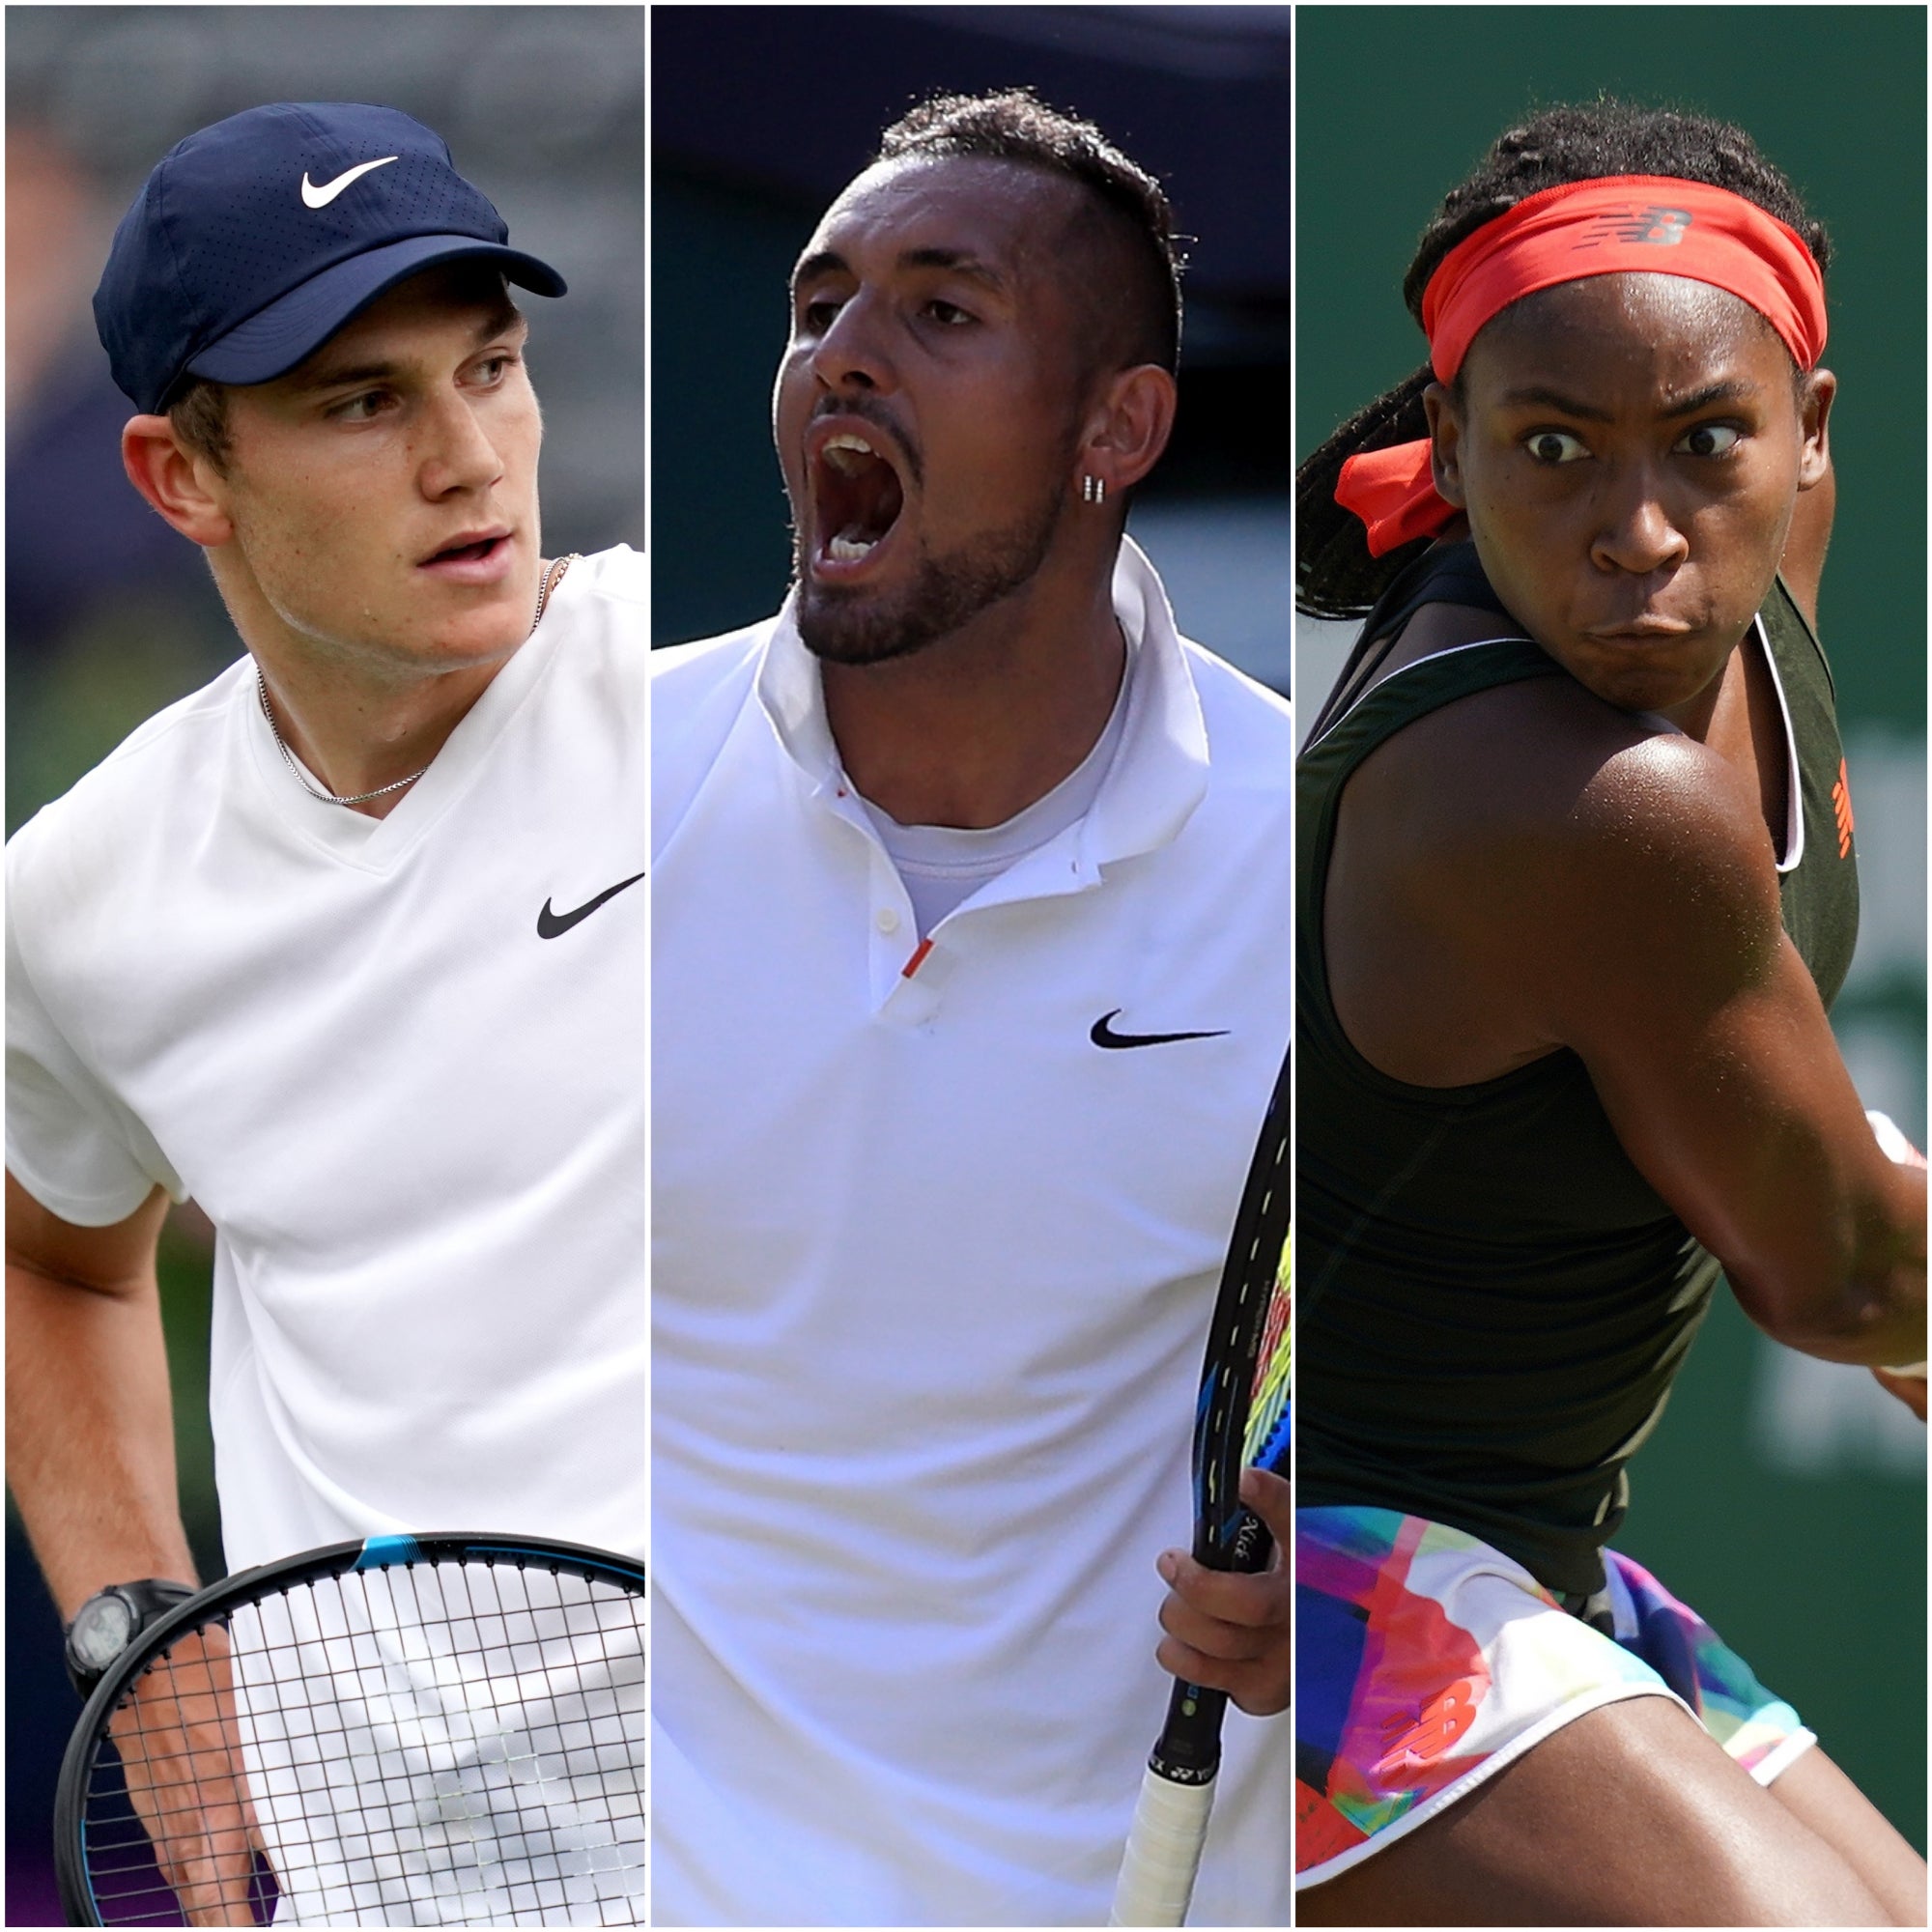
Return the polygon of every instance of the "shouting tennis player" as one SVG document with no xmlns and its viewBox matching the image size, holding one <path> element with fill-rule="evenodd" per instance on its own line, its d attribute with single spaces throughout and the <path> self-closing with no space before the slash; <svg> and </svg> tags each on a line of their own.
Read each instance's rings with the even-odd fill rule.
<svg viewBox="0 0 1932 1932">
<path fill-rule="evenodd" d="M 1740 129 L 1686 116 L 1605 105 L 1553 110 L 1506 134 L 1428 228 L 1406 284 L 1431 364 L 1339 430 L 1300 477 L 1300 600 L 1322 614 L 1368 611 L 1360 641 L 1310 738 L 1299 799 L 1298 1765 L 1302 1924 L 1924 1924 L 1925 1865 L 1732 1651 L 1641 1568 L 1605 1548 L 1625 1514 L 1625 1463 L 1654 1424 L 1721 1270 L 1748 1316 L 1780 1342 L 1840 1363 L 1922 1365 L 1885 1383 L 1924 1415 L 1926 1176 L 1887 1122 L 1899 1161 L 1868 1126 L 1825 1015 L 1851 960 L 1858 910 L 1853 820 L 1815 608 L 1833 513 L 1823 230 Z"/>
<path fill-rule="evenodd" d="M 1164 1688 L 1152 1628 L 1170 1577 L 1160 1662 L 1268 1715 L 1287 1701 L 1287 1575 L 1208 1577 L 1170 1548 L 1188 1539 L 1187 1427 L 1214 1285 L 1289 1026 L 1288 708 L 1178 635 L 1159 581 L 1122 530 L 1127 497 L 1163 452 L 1175 410 L 1179 289 L 1165 196 L 1091 127 L 1018 95 L 938 100 L 907 116 L 823 218 L 799 262 L 773 418 L 796 532 L 796 585 L 776 619 L 656 656 L 654 668 L 654 1916 L 664 1923 L 1101 1923 Z M 1236 1717 L 1198 1901 L 1213 1922 L 1287 1922 L 1289 1794 L 1286 1726 Z M 1254 1502 L 1285 1533 L 1287 1484 L 1250 1479 Z"/>
<path fill-rule="evenodd" d="M 313 102 L 255 108 L 189 136 L 160 162 L 118 229 L 95 308 L 116 380 L 137 408 L 122 438 L 128 478 L 159 516 L 203 551 L 247 654 L 209 687 L 155 717 L 8 848 L 8 1473 L 86 1683 L 193 1577 L 177 1508 L 154 1252 L 168 1201 L 194 1197 L 217 1230 L 211 1390 L 226 1555 L 235 1568 L 345 1538 L 413 1529 L 522 1529 L 643 1553 L 643 986 L 644 639 L 639 562 L 629 551 L 545 560 L 536 493 L 541 420 L 507 284 L 563 295 L 555 270 L 506 244 L 505 225 L 430 130 L 391 108 Z M 640 1868 L 605 1897 L 595 1777 L 545 1850 L 465 1718 L 461 1668 L 429 1662 L 342 1715 L 435 1773 L 433 1797 L 402 1791 L 387 1839 L 371 1839 L 282 1909 L 309 1922 L 558 1922 L 574 1911 L 640 1918 Z M 209 1774 L 202 1815 L 170 1826 L 161 1857 L 202 1923 L 234 1910 L 246 1796 Z M 327 1815 L 274 1819 L 257 1778 L 254 1833 L 329 1833 Z M 576 1690 L 566 1660 L 551 1684 L 559 1713 Z"/>
</svg>

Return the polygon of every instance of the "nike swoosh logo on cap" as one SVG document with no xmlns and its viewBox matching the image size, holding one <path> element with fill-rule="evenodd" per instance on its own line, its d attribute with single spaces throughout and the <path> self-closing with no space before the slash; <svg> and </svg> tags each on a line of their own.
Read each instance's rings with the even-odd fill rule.
<svg viewBox="0 0 1932 1932">
<path fill-rule="evenodd" d="M 327 206 L 358 178 L 377 168 L 399 159 L 399 156 L 390 156 L 355 166 L 320 186 L 312 185 L 305 170 L 300 183 L 301 199 L 310 210 L 319 210 Z"/>
</svg>

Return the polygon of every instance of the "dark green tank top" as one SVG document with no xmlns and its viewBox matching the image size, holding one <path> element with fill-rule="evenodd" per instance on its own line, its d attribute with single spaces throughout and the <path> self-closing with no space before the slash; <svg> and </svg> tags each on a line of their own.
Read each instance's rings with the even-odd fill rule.
<svg viewBox="0 0 1932 1932">
<path fill-rule="evenodd" d="M 1297 765 L 1297 939 L 1296 1457 L 1299 1502 L 1390 1507 L 1468 1530 L 1519 1560 L 1549 1589 L 1585 1598 L 1603 1586 L 1601 1553 L 1627 1507 L 1624 1464 L 1656 1424 L 1719 1271 L 1622 1151 L 1578 1057 L 1564 1049 L 1491 1081 L 1451 1089 L 1419 1088 L 1383 1076 L 1351 1048 L 1336 1020 L 1325 977 L 1322 904 L 1339 798 L 1347 779 L 1376 746 L 1453 699 L 1528 677 L 1568 675 L 1503 611 L 1467 543 L 1432 550 L 1397 582 L 1364 626 L 1364 639 L 1391 636 L 1426 602 L 1493 609 L 1500 638 L 1405 667 L 1357 701 L 1332 703 Z M 1783 922 L 1829 1007 L 1848 970 L 1858 923 L 1857 875 L 1830 671 L 1817 642 L 1780 580 L 1758 616 L 1797 747 L 1803 845 L 1779 877 Z"/>
</svg>

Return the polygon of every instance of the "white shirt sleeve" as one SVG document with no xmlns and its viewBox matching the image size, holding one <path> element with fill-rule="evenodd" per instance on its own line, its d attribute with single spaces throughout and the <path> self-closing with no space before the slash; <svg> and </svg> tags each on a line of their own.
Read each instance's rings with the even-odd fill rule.
<svg viewBox="0 0 1932 1932">
<path fill-rule="evenodd" d="M 109 1226 L 134 1212 L 157 1183 L 179 1202 L 187 1192 L 139 1121 L 89 1069 L 51 1015 L 23 959 L 15 923 L 16 895 L 10 891 L 6 927 L 6 1165 L 16 1180 L 49 1211 L 77 1226 Z"/>
</svg>

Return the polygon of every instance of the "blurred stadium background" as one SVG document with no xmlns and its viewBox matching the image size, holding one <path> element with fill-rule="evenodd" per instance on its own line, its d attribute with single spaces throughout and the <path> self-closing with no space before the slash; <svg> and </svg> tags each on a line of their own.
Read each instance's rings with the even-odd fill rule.
<svg viewBox="0 0 1932 1932">
<path fill-rule="evenodd" d="M 1190 237 L 1179 428 L 1168 455 L 1140 492 L 1129 528 L 1162 571 L 1182 630 L 1285 692 L 1289 668 L 1288 468 L 1279 443 L 1288 419 L 1288 8 L 1285 6 L 663 7 L 652 12 L 653 641 L 675 642 L 751 622 L 778 608 L 790 577 L 787 510 L 769 433 L 769 391 L 786 331 L 788 271 L 828 201 L 867 163 L 882 128 L 929 94 L 1030 84 L 1051 104 L 1082 113 L 1163 182 Z"/>
<path fill-rule="evenodd" d="M 1830 365 L 1842 383 L 1832 425 L 1840 501 L 1819 621 L 1835 674 L 1857 820 L 1863 913 L 1858 954 L 1833 1021 L 1860 1091 L 1923 1146 L 1926 1126 L 1926 14 L 1883 7 L 1314 7 L 1297 9 L 1297 461 L 1348 414 L 1423 362 L 1426 347 L 1399 294 L 1414 243 L 1438 200 L 1504 128 L 1535 105 L 1609 95 L 1715 114 L 1745 126 L 1832 232 Z M 1863 1374 L 1789 1352 L 1761 1336 L 1720 1296 L 1656 1436 L 1637 1458 L 1623 1547 L 1702 1612 L 1816 1731 L 1833 1755 L 1922 1851 L 1925 1845 L 1926 1432 Z M 1352 639 L 1348 626 L 1297 623 L 1301 714 L 1311 722 Z M 1401 139 L 1364 139 L 1367 113 Z"/>
<path fill-rule="evenodd" d="M 531 365 L 546 415 L 544 524 L 552 554 L 644 541 L 644 11 L 640 6 L 384 6 L 15 7 L 7 15 L 6 506 L 7 826 L 10 833 L 159 707 L 203 683 L 240 652 L 198 554 L 144 508 L 121 474 L 117 438 L 130 408 L 112 385 L 88 307 L 114 227 L 154 163 L 185 133 L 246 107 L 279 99 L 353 99 L 403 108 L 443 134 L 461 170 L 495 201 L 517 242 L 558 267 L 571 292 L 555 303 L 530 297 Z M 59 1629 L 10 1506 L 7 1535 L 7 1924 L 60 1923 L 50 1868 L 51 1791 L 60 1752 L 78 1707 L 61 1668 Z M 206 1413 L 208 1228 L 191 1210 L 175 1216 L 163 1247 L 164 1299 L 176 1390 L 184 1493 L 205 1576 L 221 1572 Z"/>
</svg>

